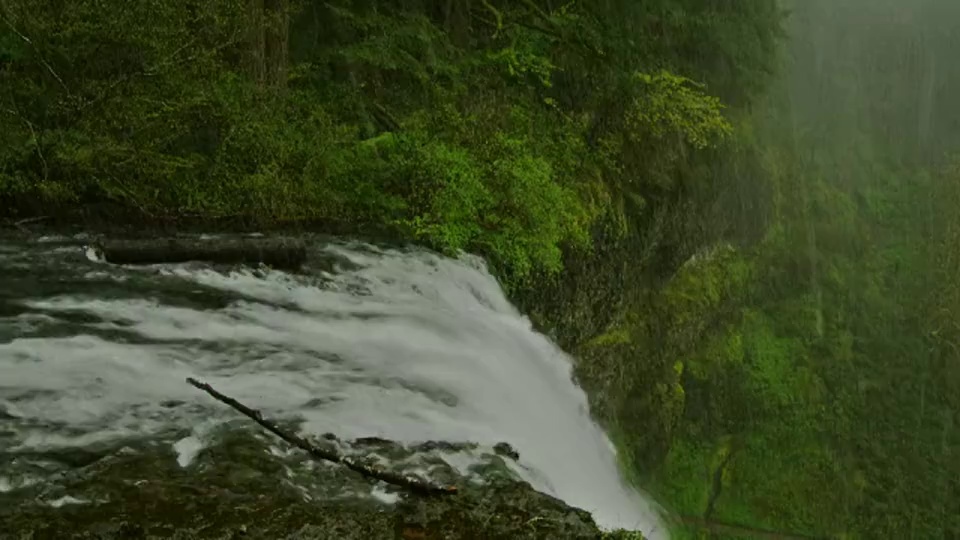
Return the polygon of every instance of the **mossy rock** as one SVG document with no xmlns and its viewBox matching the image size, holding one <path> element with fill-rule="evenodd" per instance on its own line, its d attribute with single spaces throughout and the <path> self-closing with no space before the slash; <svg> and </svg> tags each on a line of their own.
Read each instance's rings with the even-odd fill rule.
<svg viewBox="0 0 960 540">
<path fill-rule="evenodd" d="M 300 452 L 277 448 L 275 440 L 245 431 L 226 432 L 183 467 L 168 445 L 152 444 L 125 447 L 89 464 L 65 469 L 47 480 L 0 494 L 0 539 L 142 539 L 165 538 L 192 539 L 299 539 L 362 540 L 388 538 L 425 540 L 454 539 L 551 539 L 628 538 L 599 530 L 588 512 L 571 507 L 517 479 L 496 453 L 485 453 L 467 478 L 442 461 L 445 453 L 475 449 L 475 445 L 437 443 L 406 447 L 385 440 L 365 440 L 349 443 L 327 439 L 354 455 L 362 454 L 371 460 L 387 461 L 391 469 L 406 463 L 428 471 L 432 479 L 442 478 L 455 483 L 460 491 L 454 495 L 422 495 L 373 481 L 337 465 L 311 461 Z"/>
</svg>

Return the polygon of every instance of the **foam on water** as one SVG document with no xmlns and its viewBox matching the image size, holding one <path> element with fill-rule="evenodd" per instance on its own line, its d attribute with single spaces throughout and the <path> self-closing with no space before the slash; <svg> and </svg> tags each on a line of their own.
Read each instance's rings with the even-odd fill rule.
<svg viewBox="0 0 960 540">
<path fill-rule="evenodd" d="M 47 502 L 48 505 L 53 507 L 58 508 L 62 507 L 66 505 L 87 504 L 90 502 L 82 499 L 67 495 Z"/>
<path fill-rule="evenodd" d="M 190 375 L 270 415 L 303 418 L 303 431 L 315 434 L 332 432 L 343 438 L 377 436 L 407 442 L 430 440 L 471 441 L 488 446 L 507 440 L 521 455 L 516 470 L 537 488 L 592 512 L 601 526 L 639 529 L 655 540 L 667 537 L 655 506 L 620 480 L 612 443 L 590 418 L 585 394 L 571 380 L 571 359 L 543 336 L 511 304 L 478 258 L 454 260 L 423 252 L 380 251 L 367 247 L 327 246 L 326 252 L 350 261 L 352 270 L 303 277 L 271 271 L 221 273 L 193 266 L 166 266 L 149 269 L 165 283 L 194 285 L 232 295 L 225 308 L 200 308 L 165 302 L 162 289 L 117 298 L 65 293 L 19 300 L 31 312 L 22 324 L 41 324 L 48 318 L 81 314 L 83 329 L 67 335 L 18 337 L 0 345 L 0 406 L 8 406 L 32 426 L 18 431 L 19 450 L 79 445 L 125 436 L 154 434 L 175 426 L 195 430 L 175 444 L 182 466 L 188 466 L 204 442 L 203 427 L 236 416 L 183 382 Z M 172 401 L 184 403 L 174 408 L 161 405 Z M 94 280 L 88 267 L 79 274 Z"/>
</svg>

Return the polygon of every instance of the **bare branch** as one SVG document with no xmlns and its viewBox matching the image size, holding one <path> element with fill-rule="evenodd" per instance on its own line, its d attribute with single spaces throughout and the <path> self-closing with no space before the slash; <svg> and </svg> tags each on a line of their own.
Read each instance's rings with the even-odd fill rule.
<svg viewBox="0 0 960 540">
<path fill-rule="evenodd" d="M 261 426 L 290 444 L 307 452 L 314 458 L 343 465 L 352 470 L 366 476 L 391 484 L 407 488 L 423 494 L 456 494 L 459 489 L 455 486 L 443 486 L 414 476 L 397 474 L 372 465 L 367 465 L 359 462 L 350 456 L 341 455 L 334 450 L 323 449 L 313 445 L 299 436 L 286 432 L 271 422 L 265 419 L 259 411 L 250 408 L 230 397 L 220 393 L 207 384 L 192 378 L 186 378 L 187 382 L 193 386 L 204 391 L 219 401 L 228 405 L 256 422 Z"/>
<path fill-rule="evenodd" d="M 30 39 L 19 31 L 13 25 L 6 17 L 0 16 L 3 21 L 13 32 L 34 49 L 40 61 L 48 71 L 59 83 L 64 90 L 70 95 L 70 91 L 69 89 L 62 79 L 45 59 L 31 39 Z"/>
<path fill-rule="evenodd" d="M 43 178 L 45 182 L 49 177 L 49 167 L 42 150 L 39 134 L 37 132 L 33 123 L 16 110 L 4 108 L 3 111 L 16 117 L 22 121 L 27 127 L 31 133 L 36 149 L 37 154 L 41 162 L 43 170 Z"/>
<path fill-rule="evenodd" d="M 481 0 L 483 6 L 487 8 L 494 16 L 496 21 L 495 26 L 495 31 L 492 37 L 495 39 L 499 34 L 503 27 L 503 17 L 501 13 L 493 6 L 486 0 Z"/>
</svg>

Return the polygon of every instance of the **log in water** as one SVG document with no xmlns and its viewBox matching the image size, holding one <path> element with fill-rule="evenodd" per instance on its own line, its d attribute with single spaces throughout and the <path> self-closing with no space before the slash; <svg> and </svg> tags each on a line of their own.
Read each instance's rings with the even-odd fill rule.
<svg viewBox="0 0 960 540">
<path fill-rule="evenodd" d="M 243 238 L 203 240 L 199 239 L 170 239 L 122 240 L 108 240 L 99 242 L 97 246 L 108 263 L 138 265 L 200 261 L 218 264 L 254 264 L 261 263 L 280 269 L 294 269 L 299 267 L 306 261 L 306 249 L 304 243 L 293 239 Z"/>
</svg>

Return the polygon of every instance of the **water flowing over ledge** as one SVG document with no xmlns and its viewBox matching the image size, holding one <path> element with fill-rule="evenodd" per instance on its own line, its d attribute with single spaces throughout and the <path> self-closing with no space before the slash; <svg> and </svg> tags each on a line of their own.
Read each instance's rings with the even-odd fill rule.
<svg viewBox="0 0 960 540">
<path fill-rule="evenodd" d="M 511 305 L 480 259 L 468 256 L 455 260 L 418 250 L 387 250 L 359 244 L 319 243 L 311 249 L 306 271 L 297 274 L 264 269 L 215 268 L 195 263 L 120 268 L 89 259 L 75 242 L 52 240 L 27 244 L 0 243 L 0 359 L 0 412 L 14 420 L 12 429 L 0 438 L 14 455 L 88 447 L 119 439 L 168 440 L 186 468 L 217 426 L 236 417 L 183 383 L 185 377 L 197 377 L 276 418 L 299 419 L 302 432 L 318 435 L 329 431 L 345 439 L 376 436 L 408 444 L 433 440 L 475 442 L 479 449 L 461 454 L 465 465 L 503 440 L 519 452 L 519 461 L 506 460 L 515 473 L 538 489 L 591 512 L 602 527 L 640 530 L 653 539 L 668 538 L 655 506 L 624 483 L 618 474 L 614 447 L 589 416 L 585 394 L 571 381 L 571 360 Z M 14 487 L 30 479 L 15 471 L 0 460 L 0 485 Z"/>
</svg>

